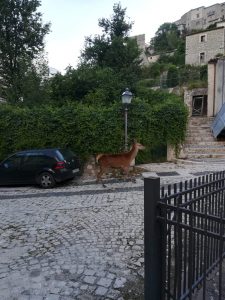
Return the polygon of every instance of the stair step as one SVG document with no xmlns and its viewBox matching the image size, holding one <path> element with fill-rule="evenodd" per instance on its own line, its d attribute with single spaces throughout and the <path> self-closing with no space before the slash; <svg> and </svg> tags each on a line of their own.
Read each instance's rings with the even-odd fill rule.
<svg viewBox="0 0 225 300">
<path fill-rule="evenodd" d="M 187 134 L 186 137 L 186 139 L 191 138 L 195 138 L 197 140 L 205 139 L 217 141 L 211 134 L 211 136 L 209 135 L 199 135 L 191 134 Z"/>
<path fill-rule="evenodd" d="M 219 146 L 221 147 L 225 147 L 225 142 L 212 141 L 198 141 L 198 143 L 197 143 L 191 139 L 190 139 L 188 143 L 186 140 L 185 147 L 189 147 L 190 145 L 190 147 L 197 146 L 201 147 L 205 146 L 206 147 L 210 147 L 215 146 L 215 147 Z"/>
<path fill-rule="evenodd" d="M 185 148 L 185 153 L 190 154 L 195 154 L 202 153 L 207 154 L 216 153 L 220 153 L 225 155 L 225 149 L 217 148 L 187 148 L 186 150 Z"/>
<path fill-rule="evenodd" d="M 214 119 L 213 117 L 191 117 L 188 122 L 186 138 L 183 149 L 187 159 L 217 158 L 225 159 L 225 141 L 219 141 L 213 137 L 211 127 L 212 123 Z"/>
<path fill-rule="evenodd" d="M 204 154 L 206 153 L 197 154 L 195 153 L 194 155 L 194 153 L 190 155 L 187 155 L 187 159 L 196 158 L 219 158 L 223 159 L 221 158 L 225 159 L 225 152 L 224 154 L 216 153 L 210 153 Z"/>
<path fill-rule="evenodd" d="M 200 142 L 209 142 L 213 143 L 213 142 L 215 143 L 216 142 L 213 138 L 211 139 L 212 138 L 202 137 L 188 137 L 185 142 L 185 143 L 190 144 L 188 143 L 197 144 Z"/>
<path fill-rule="evenodd" d="M 200 149 L 198 150 L 205 149 L 221 149 L 225 151 L 225 146 L 223 143 L 222 145 L 214 143 L 215 144 L 211 143 L 213 144 L 208 144 L 204 145 L 206 144 L 201 145 L 197 144 L 198 145 L 192 144 L 185 144 L 185 147 L 183 148 L 188 149 Z"/>
</svg>

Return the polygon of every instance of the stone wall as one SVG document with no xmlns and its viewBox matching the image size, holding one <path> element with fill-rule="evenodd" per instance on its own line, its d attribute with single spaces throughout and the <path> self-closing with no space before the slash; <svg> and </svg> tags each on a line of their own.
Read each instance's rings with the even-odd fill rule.
<svg viewBox="0 0 225 300">
<path fill-rule="evenodd" d="M 199 65 L 208 63 L 209 60 L 212 59 L 219 53 L 223 54 L 225 49 L 225 27 L 220 27 L 222 28 L 217 28 L 213 30 L 210 30 L 199 33 L 193 34 L 186 36 L 186 49 L 185 62 L 186 64 L 195 65 Z M 204 60 L 203 58 L 201 62 L 200 55 L 202 53 L 204 53 Z"/>
<path fill-rule="evenodd" d="M 215 115 L 217 114 L 225 102 L 225 60 L 223 59 L 218 59 L 216 66 L 216 73 L 215 92 Z"/>
<path fill-rule="evenodd" d="M 184 89 L 184 102 L 187 106 L 188 107 L 189 115 L 190 117 L 192 114 L 192 105 L 193 97 L 196 96 L 200 96 L 207 95 L 208 93 L 208 89 L 206 88 L 200 88 L 196 89 L 191 89 L 193 90 Z"/>
<path fill-rule="evenodd" d="M 208 67 L 208 116 L 214 116 L 218 113 L 222 106 L 225 102 L 225 59 L 223 58 L 218 58 L 209 62 Z"/>
</svg>

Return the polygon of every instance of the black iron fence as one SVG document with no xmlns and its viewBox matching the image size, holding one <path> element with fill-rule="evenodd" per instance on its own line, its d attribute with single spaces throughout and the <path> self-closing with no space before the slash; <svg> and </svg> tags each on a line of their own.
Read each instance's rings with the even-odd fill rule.
<svg viewBox="0 0 225 300">
<path fill-rule="evenodd" d="M 196 293 L 200 294 L 198 299 L 204 300 L 207 299 L 207 294 L 209 281 L 209 277 L 216 273 L 217 279 L 215 290 L 218 300 L 225 299 L 225 269 L 223 265 L 223 259 L 225 256 L 225 171 L 204 176 L 177 184 L 171 185 L 165 188 L 160 188 L 160 178 L 146 178 L 144 184 L 144 207 L 145 239 L 145 300 L 194 299 Z"/>
</svg>

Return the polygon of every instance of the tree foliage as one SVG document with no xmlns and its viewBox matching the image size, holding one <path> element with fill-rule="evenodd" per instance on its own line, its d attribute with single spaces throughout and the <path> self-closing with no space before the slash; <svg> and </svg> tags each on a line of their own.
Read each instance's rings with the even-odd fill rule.
<svg viewBox="0 0 225 300">
<path fill-rule="evenodd" d="M 170 87 L 174 87 L 178 85 L 179 83 L 179 75 L 177 67 L 173 65 L 171 65 L 168 70 L 167 77 L 167 85 L 170 89 Z"/>
<path fill-rule="evenodd" d="M 180 38 L 180 33 L 175 23 L 165 23 L 160 26 L 155 34 L 154 38 L 152 38 L 150 43 L 150 47 L 154 49 L 155 52 L 164 52 L 173 50 L 177 48 L 179 44 Z"/>
<path fill-rule="evenodd" d="M 163 23 L 158 29 L 154 37 L 151 39 L 150 44 L 150 49 L 156 53 L 160 53 L 160 57 L 157 63 L 164 64 L 185 65 L 185 38 L 183 34 L 181 34 L 177 27 L 175 23 Z"/>
<path fill-rule="evenodd" d="M 140 72 L 140 60 L 139 58 L 140 52 L 137 45 L 136 39 L 127 37 L 132 26 L 132 22 L 127 21 L 126 16 L 126 9 L 123 9 L 120 4 L 114 4 L 113 9 L 113 14 L 110 19 L 105 18 L 99 19 L 99 25 L 102 29 L 102 35 L 98 35 L 86 38 L 84 50 L 81 52 L 80 63 L 76 69 L 68 68 L 65 76 L 58 74 L 51 80 L 52 96 L 53 100 L 60 104 L 66 101 L 76 101 L 84 103 L 107 104 L 112 103 L 121 99 L 121 94 L 127 86 L 134 92 L 135 84 L 139 78 Z"/>
<path fill-rule="evenodd" d="M 127 84 L 126 80 L 111 68 L 106 67 L 102 68 L 98 66 L 94 67 L 83 65 L 76 69 L 68 68 L 65 75 L 58 74 L 51 79 L 50 82 L 52 92 L 51 96 L 54 103 L 58 103 L 60 105 L 68 101 L 72 101 L 86 103 L 91 103 L 97 105 L 101 105 L 106 104 L 108 105 L 121 98 L 121 92 Z"/>
<path fill-rule="evenodd" d="M 8 99 L 12 102 L 18 102 L 23 95 L 23 88 L 26 75 L 34 60 L 44 48 L 44 37 L 49 31 L 50 24 L 42 24 L 41 12 L 37 12 L 37 8 L 41 5 L 39 0 L 1 0 L 0 13 L 0 76 L 1 80 L 0 82 L 3 87 L 2 96 Z"/>
<path fill-rule="evenodd" d="M 113 16 L 109 19 L 103 18 L 99 20 L 98 24 L 102 31 L 102 35 L 96 35 L 93 37 L 87 37 L 85 41 L 85 45 L 84 49 L 81 53 L 81 64 L 88 64 L 92 66 L 109 67 L 117 71 L 122 71 L 130 66 L 138 68 L 140 62 L 139 58 L 140 52 L 137 45 L 136 40 L 128 38 L 128 34 L 132 27 L 133 23 L 126 20 L 126 9 L 123 9 L 120 4 L 114 4 L 113 9 Z"/>
</svg>

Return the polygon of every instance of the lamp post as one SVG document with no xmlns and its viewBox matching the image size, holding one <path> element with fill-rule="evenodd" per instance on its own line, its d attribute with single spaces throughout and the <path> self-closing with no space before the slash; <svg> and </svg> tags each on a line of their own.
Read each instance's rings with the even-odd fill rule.
<svg viewBox="0 0 225 300">
<path fill-rule="evenodd" d="M 124 113 L 125 117 L 125 151 L 127 151 L 128 144 L 127 143 L 127 120 L 128 110 L 128 106 L 131 102 L 132 97 L 133 95 L 129 90 L 127 87 L 126 89 L 122 94 L 122 103 L 123 103 L 125 107 L 124 109 L 125 115 Z"/>
</svg>

